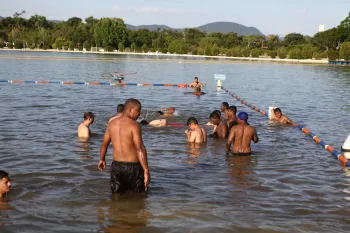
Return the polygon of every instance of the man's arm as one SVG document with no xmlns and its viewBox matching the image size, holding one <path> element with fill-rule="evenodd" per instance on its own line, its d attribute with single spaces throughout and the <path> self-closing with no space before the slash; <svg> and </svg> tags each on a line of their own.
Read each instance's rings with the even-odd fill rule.
<svg viewBox="0 0 350 233">
<path fill-rule="evenodd" d="M 254 127 L 254 132 L 253 139 L 252 139 L 254 143 L 257 143 L 259 140 L 256 129 Z"/>
<path fill-rule="evenodd" d="M 234 140 L 234 133 L 235 129 L 233 128 L 232 128 L 229 135 L 226 145 L 226 150 L 227 152 L 231 150 L 230 149 L 231 145 Z"/>
<path fill-rule="evenodd" d="M 102 143 L 100 147 L 100 160 L 98 166 L 98 167 L 102 172 L 105 169 L 106 165 L 105 157 L 107 152 L 108 147 L 111 141 L 111 138 L 109 132 L 109 125 L 108 123 L 104 137 Z"/>
<path fill-rule="evenodd" d="M 81 127 L 80 131 L 78 131 L 79 136 L 78 134 L 78 136 L 82 138 L 89 138 L 90 136 L 90 132 L 88 127 L 86 126 L 82 127 Z"/>
<path fill-rule="evenodd" d="M 226 123 L 222 123 L 220 127 L 219 125 L 218 132 L 218 134 L 220 138 L 226 138 L 227 134 L 227 125 Z"/>
<path fill-rule="evenodd" d="M 188 138 L 187 142 L 195 142 L 196 140 L 196 134 L 198 133 L 194 132 L 189 132 L 191 133 L 187 134 Z"/>
<path fill-rule="evenodd" d="M 132 131 L 134 144 L 137 152 L 138 159 L 144 171 L 144 180 L 145 190 L 147 190 L 147 188 L 150 182 L 150 176 L 148 164 L 147 153 L 146 149 L 144 146 L 141 133 L 141 128 L 139 124 L 135 123 L 132 127 Z"/>
</svg>

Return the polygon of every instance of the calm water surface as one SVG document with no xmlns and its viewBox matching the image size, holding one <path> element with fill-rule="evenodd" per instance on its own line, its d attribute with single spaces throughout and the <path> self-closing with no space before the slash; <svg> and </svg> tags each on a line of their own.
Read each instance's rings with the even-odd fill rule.
<svg viewBox="0 0 350 233">
<path fill-rule="evenodd" d="M 207 94 L 199 98 L 184 94 L 187 90 L 169 87 L 127 87 L 60 85 L 0 84 L 0 141 L 1 145 L 0 168 L 9 172 L 13 182 L 13 190 L 10 196 L 0 202 L 0 232 L 348 232 L 350 221 L 350 170 L 343 167 L 327 152 L 295 128 L 273 124 L 257 113 L 240 104 L 227 94 L 215 88 L 214 73 L 226 74 L 225 87 L 251 103 L 265 110 L 272 104 L 281 107 L 284 113 L 296 122 L 304 124 L 328 143 L 339 149 L 350 130 L 350 91 L 350 68 L 266 63 L 208 62 L 178 58 L 151 58 L 132 56 L 103 56 L 76 54 L 25 53 L 0 51 L 0 79 L 50 80 L 65 81 L 102 81 L 100 74 L 119 70 L 139 72 L 132 81 L 146 83 L 188 83 L 197 75 L 207 86 L 204 90 Z M 210 112 L 220 107 L 221 102 L 226 101 L 238 107 L 238 111 L 248 111 L 250 123 L 256 127 L 261 141 L 252 147 L 254 154 L 249 157 L 238 157 L 225 153 L 225 141 L 209 140 L 206 146 L 195 148 L 185 142 L 184 127 L 155 128 L 143 127 L 143 138 L 148 151 L 152 182 L 148 194 L 126 195 L 112 195 L 109 186 L 109 169 L 103 172 L 98 171 L 99 150 L 107 120 L 116 113 L 116 105 L 132 97 L 140 99 L 145 110 L 157 110 L 162 107 L 176 106 L 180 116 L 169 118 L 171 122 L 185 123 L 188 117 L 193 116 L 198 118 L 201 124 L 207 123 Z M 85 111 L 93 111 L 97 117 L 91 128 L 95 136 L 88 142 L 80 142 L 76 136 L 76 129 Z M 111 147 L 107 156 L 107 163 L 111 164 Z"/>
</svg>

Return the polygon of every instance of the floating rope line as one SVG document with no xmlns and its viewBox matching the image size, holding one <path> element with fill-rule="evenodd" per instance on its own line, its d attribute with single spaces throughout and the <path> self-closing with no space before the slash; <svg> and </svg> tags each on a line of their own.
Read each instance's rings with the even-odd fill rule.
<svg viewBox="0 0 350 233">
<path fill-rule="evenodd" d="M 33 80 L 0 80 L 0 83 L 4 83 L 17 84 L 17 83 L 22 84 L 60 84 L 81 85 L 97 85 L 118 86 L 163 86 L 170 87 L 187 88 L 189 84 L 163 84 L 157 83 L 153 84 L 149 83 L 134 83 L 126 82 L 122 83 L 106 82 L 100 82 L 94 81 L 90 82 L 72 81 L 57 81 L 41 80 L 37 81 Z"/>
<path fill-rule="evenodd" d="M 350 161 L 342 154 L 336 150 L 331 146 L 327 144 L 307 128 L 300 124 L 296 126 L 305 134 L 309 136 L 313 139 L 315 143 L 319 144 L 326 150 L 331 153 L 334 157 L 340 161 L 343 166 L 350 167 Z M 231 92 L 227 89 L 223 87 L 221 87 L 223 90 L 243 104 L 254 110 L 258 112 L 262 115 L 266 117 L 268 117 L 268 115 L 265 111 L 258 108 L 253 105 L 251 105 L 244 100 L 239 97 L 235 94 Z"/>
</svg>

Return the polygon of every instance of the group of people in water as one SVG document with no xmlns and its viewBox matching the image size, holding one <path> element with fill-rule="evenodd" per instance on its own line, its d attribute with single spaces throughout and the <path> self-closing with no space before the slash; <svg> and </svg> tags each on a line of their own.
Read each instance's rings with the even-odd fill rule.
<svg viewBox="0 0 350 233">
<path fill-rule="evenodd" d="M 176 107 L 170 107 L 157 112 L 160 118 L 149 122 L 146 119 L 138 120 L 141 114 L 141 102 L 133 98 L 117 106 L 117 115 L 111 118 L 108 122 L 100 149 L 100 158 L 98 164 L 98 169 L 102 171 L 106 168 L 106 155 L 109 144 L 112 143 L 113 147 L 113 160 L 111 166 L 110 185 L 113 193 L 121 193 L 126 191 L 137 192 L 147 191 L 151 179 L 147 156 L 147 151 L 143 143 L 141 131 L 141 125 L 149 125 L 155 127 L 164 127 L 168 125 L 181 125 L 176 123 L 168 124 L 166 117 L 174 115 Z M 226 151 L 231 151 L 231 146 L 233 143 L 232 154 L 243 156 L 251 154 L 251 141 L 258 143 L 259 139 L 256 129 L 248 123 L 248 113 L 244 112 L 237 113 L 237 108 L 229 105 L 226 101 L 221 104 L 221 110 L 215 110 L 209 116 L 209 122 L 205 125 L 213 125 L 213 131 L 208 135 L 204 127 L 200 125 L 198 121 L 195 117 L 190 117 L 185 124 L 188 128 L 185 132 L 188 143 L 205 144 L 208 137 L 217 139 L 226 140 Z M 83 116 L 84 120 L 78 127 L 78 137 L 83 138 L 88 138 L 91 136 L 90 125 L 94 123 L 95 117 L 92 112 L 85 112 Z M 11 189 L 11 185 L 8 173 L 4 171 L 0 171 L 0 197 L 6 196 Z M 278 107 L 274 111 L 274 119 L 285 124 L 295 124 L 285 116 Z M 195 88 L 201 92 L 202 85 L 195 77 L 195 81 L 188 86 Z"/>
</svg>

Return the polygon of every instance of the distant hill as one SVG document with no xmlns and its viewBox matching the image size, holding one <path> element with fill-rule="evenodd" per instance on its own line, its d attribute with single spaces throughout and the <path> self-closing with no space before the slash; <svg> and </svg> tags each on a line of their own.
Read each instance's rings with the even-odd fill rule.
<svg viewBox="0 0 350 233">
<path fill-rule="evenodd" d="M 264 34 L 260 32 L 257 28 L 253 27 L 247 27 L 243 25 L 231 22 L 214 22 L 197 27 L 193 28 L 200 30 L 200 31 L 209 33 L 214 32 L 219 32 L 223 33 L 234 32 L 240 35 L 246 36 L 251 35 L 263 35 L 264 37 Z M 152 31 L 156 30 L 160 27 L 160 30 L 173 30 L 182 31 L 185 29 L 178 29 L 169 27 L 165 25 L 145 25 L 135 26 L 127 24 L 126 25 L 129 30 L 147 29 Z"/>
<path fill-rule="evenodd" d="M 257 28 L 253 27 L 248 27 L 237 23 L 229 22 L 215 22 L 196 27 L 193 29 L 197 29 L 203 32 L 209 33 L 214 32 L 219 32 L 223 33 L 234 32 L 242 36 L 256 35 L 260 35 L 264 36 L 264 34 L 260 32 Z M 129 29 L 130 30 L 147 29 L 151 31 L 155 31 L 159 29 L 162 30 L 171 30 L 182 31 L 185 29 L 183 28 L 172 28 L 168 26 L 164 25 L 156 25 L 158 24 L 150 25 L 144 25 L 136 26 L 128 24 L 126 24 L 128 30 Z M 61 20 L 47 20 L 57 23 L 61 22 Z M 5 17 L 0 16 L 0 20 L 4 18 Z"/>
</svg>

